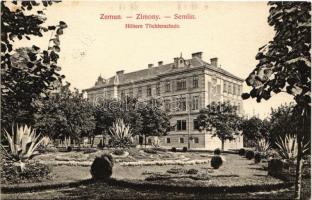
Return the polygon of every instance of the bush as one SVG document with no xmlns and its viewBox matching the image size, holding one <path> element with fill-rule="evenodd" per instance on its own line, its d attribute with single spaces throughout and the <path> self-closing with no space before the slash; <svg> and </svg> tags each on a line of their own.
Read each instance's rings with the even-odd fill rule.
<svg viewBox="0 0 312 200">
<path fill-rule="evenodd" d="M 254 151 L 248 150 L 246 153 L 246 158 L 250 160 L 254 158 Z"/>
<path fill-rule="evenodd" d="M 72 147 L 70 146 L 69 145 L 66 149 L 67 152 L 71 152 L 72 151 Z"/>
<path fill-rule="evenodd" d="M 244 156 L 246 152 L 244 148 L 243 148 L 239 149 L 238 155 L 239 154 L 240 156 Z"/>
<path fill-rule="evenodd" d="M 183 147 L 182 151 L 185 152 L 187 152 L 187 147 Z"/>
<path fill-rule="evenodd" d="M 152 154 L 157 154 L 157 151 L 154 149 L 144 149 L 144 152 Z"/>
<path fill-rule="evenodd" d="M 84 149 L 83 152 L 85 154 L 93 153 L 97 152 L 97 149 L 90 148 L 88 149 Z"/>
<path fill-rule="evenodd" d="M 283 162 L 279 159 L 271 159 L 268 163 L 268 175 L 275 177 L 280 177 L 281 173 L 283 170 Z"/>
<path fill-rule="evenodd" d="M 1 162 L 2 167 L 1 174 L 1 183 L 4 184 L 14 184 L 27 183 L 42 182 L 43 180 L 50 179 L 50 174 L 51 170 L 47 165 L 41 164 L 37 162 L 31 162 L 25 163 L 25 168 L 23 172 L 21 170 L 19 166 L 17 166 L 11 161 L 4 159 Z"/>
<path fill-rule="evenodd" d="M 162 152 L 167 152 L 168 150 L 164 148 L 157 147 L 152 149 L 154 149 L 154 150 Z"/>
<path fill-rule="evenodd" d="M 113 154 L 118 155 L 123 155 L 125 153 L 123 149 L 115 149 L 113 152 Z"/>
<path fill-rule="evenodd" d="M 174 174 L 185 173 L 185 169 L 181 168 L 177 168 L 176 167 L 172 168 L 168 170 L 167 169 L 167 173 Z"/>
<path fill-rule="evenodd" d="M 214 155 L 211 160 L 211 167 L 215 168 L 213 169 L 218 169 L 222 164 L 223 162 L 221 156 L 217 155 Z"/>
<path fill-rule="evenodd" d="M 177 151 L 175 147 L 172 147 L 171 150 L 172 152 L 176 152 Z"/>
<path fill-rule="evenodd" d="M 105 180 L 109 179 L 112 174 L 113 165 L 114 165 L 113 159 L 111 155 L 105 154 L 104 154 L 100 157 L 96 157 L 91 166 L 91 170 L 90 171 L 93 179 L 98 180 Z"/>
<path fill-rule="evenodd" d="M 257 152 L 254 157 L 255 163 L 259 163 L 261 161 L 262 157 L 262 155 L 258 152 Z"/>
<path fill-rule="evenodd" d="M 198 174 L 198 170 L 196 169 L 190 169 L 186 171 L 186 174 Z"/>
<path fill-rule="evenodd" d="M 214 155 L 220 155 L 221 154 L 221 150 L 218 148 L 214 150 Z"/>
</svg>

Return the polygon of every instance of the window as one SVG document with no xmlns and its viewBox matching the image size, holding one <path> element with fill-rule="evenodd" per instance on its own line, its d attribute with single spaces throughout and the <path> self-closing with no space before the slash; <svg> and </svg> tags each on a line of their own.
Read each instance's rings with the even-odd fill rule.
<svg viewBox="0 0 312 200">
<path fill-rule="evenodd" d="M 229 81 L 228 86 L 228 93 L 231 94 L 232 94 L 232 85 Z"/>
<path fill-rule="evenodd" d="M 184 143 L 184 138 L 180 138 L 179 141 L 180 139 L 180 143 Z"/>
<path fill-rule="evenodd" d="M 177 107 L 179 111 L 186 111 L 186 98 L 184 97 L 180 97 L 182 98 L 177 98 Z"/>
<path fill-rule="evenodd" d="M 242 91 L 241 92 L 241 87 L 242 86 L 238 85 L 238 96 L 240 96 Z"/>
<path fill-rule="evenodd" d="M 133 89 L 130 89 L 129 92 L 129 96 L 132 97 L 133 97 Z"/>
<path fill-rule="evenodd" d="M 194 143 L 199 143 L 199 138 L 198 137 L 194 137 Z"/>
<path fill-rule="evenodd" d="M 170 112 L 171 108 L 171 104 L 170 106 L 171 102 L 168 98 L 167 100 L 164 101 L 165 109 L 165 111 Z"/>
<path fill-rule="evenodd" d="M 170 138 L 166 138 L 166 143 L 171 143 Z"/>
<path fill-rule="evenodd" d="M 179 131 L 186 130 L 186 120 L 177 120 L 177 130 Z"/>
<path fill-rule="evenodd" d="M 237 95 L 237 85 L 235 84 L 233 84 L 233 94 L 236 95 Z"/>
<path fill-rule="evenodd" d="M 198 88 L 198 76 L 193 76 L 193 88 Z"/>
<path fill-rule="evenodd" d="M 121 92 L 121 99 L 124 99 L 125 97 L 125 91 L 123 89 Z"/>
<path fill-rule="evenodd" d="M 152 96 L 152 90 L 151 86 L 147 86 L 147 96 Z"/>
<path fill-rule="evenodd" d="M 156 86 L 156 95 L 160 95 L 160 83 L 157 83 Z"/>
<path fill-rule="evenodd" d="M 138 97 L 142 97 L 142 87 L 139 87 L 138 90 Z"/>
<path fill-rule="evenodd" d="M 186 79 L 181 79 L 177 81 L 177 90 L 182 90 L 186 89 Z"/>
<path fill-rule="evenodd" d="M 193 96 L 192 101 L 192 110 L 198 110 L 199 106 L 199 97 L 197 96 Z"/>
<path fill-rule="evenodd" d="M 165 86 L 165 90 L 166 92 L 170 92 L 170 81 L 166 81 Z"/>
<path fill-rule="evenodd" d="M 227 85 L 227 81 L 224 81 L 223 92 L 226 93 L 228 92 L 227 88 L 228 90 L 227 86 L 228 87 Z"/>
<path fill-rule="evenodd" d="M 193 122 L 193 126 L 194 130 L 198 130 L 199 128 L 199 124 L 197 119 L 194 119 Z"/>
</svg>

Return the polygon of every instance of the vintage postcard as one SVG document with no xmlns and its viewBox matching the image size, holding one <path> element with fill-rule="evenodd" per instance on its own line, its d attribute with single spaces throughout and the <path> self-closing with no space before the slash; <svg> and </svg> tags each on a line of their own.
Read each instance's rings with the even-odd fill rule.
<svg viewBox="0 0 312 200">
<path fill-rule="evenodd" d="M 307 1 L 105 1 L 87 0 L 64 1 L 29 0 L 1 1 L 1 199 L 223 199 L 310 199 L 311 195 L 311 33 L 311 2 Z"/>
</svg>

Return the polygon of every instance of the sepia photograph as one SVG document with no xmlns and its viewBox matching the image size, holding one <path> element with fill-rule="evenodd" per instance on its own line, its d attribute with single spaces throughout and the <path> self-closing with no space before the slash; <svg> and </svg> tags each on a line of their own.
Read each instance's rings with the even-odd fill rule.
<svg viewBox="0 0 312 200">
<path fill-rule="evenodd" d="M 73 0 L 2 0 L 1 5 L 1 133 L 0 141 L 1 169 L 0 199 L 100 199 L 234 199 L 286 199 L 311 200 L 311 1 L 119 1 Z"/>
</svg>

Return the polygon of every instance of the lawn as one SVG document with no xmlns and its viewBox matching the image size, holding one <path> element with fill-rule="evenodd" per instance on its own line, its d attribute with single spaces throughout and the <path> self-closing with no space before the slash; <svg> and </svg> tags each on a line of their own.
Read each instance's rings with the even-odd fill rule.
<svg viewBox="0 0 312 200">
<path fill-rule="evenodd" d="M 125 180 L 131 182 L 143 183 L 145 181 L 152 184 L 183 186 L 197 186 L 201 187 L 220 186 L 236 186 L 273 184 L 284 183 L 280 180 L 267 175 L 267 171 L 262 168 L 268 163 L 255 164 L 253 160 L 248 160 L 235 154 L 222 154 L 225 160 L 222 166 L 218 169 L 212 169 L 209 163 L 205 164 L 181 165 L 160 165 L 138 166 L 123 166 L 122 163 L 129 162 L 157 160 L 183 160 L 187 161 L 197 159 L 210 160 L 211 153 L 179 152 L 162 152 L 157 154 L 147 153 L 141 150 L 133 149 L 129 151 L 129 158 L 114 158 L 119 160 L 115 163 L 112 177 L 116 180 Z M 119 186 L 106 183 L 93 183 L 73 188 L 64 188 L 27 193 L 3 194 L 2 198 L 17 199 L 21 198 L 26 199 L 69 199 L 73 198 L 86 199 L 166 199 L 243 199 L 266 199 L 270 198 L 283 199 L 289 199 L 293 193 L 291 189 L 286 189 L 267 192 L 237 193 L 207 194 L 205 190 L 188 192 L 164 191 L 154 190 L 150 188 L 142 188 Z M 91 178 L 89 166 L 82 166 L 76 165 L 72 166 L 62 165 L 52 165 L 51 182 L 77 181 Z M 96 156 L 108 151 L 106 150 L 88 154 L 81 152 L 44 154 L 36 157 L 34 159 L 48 162 L 63 161 L 91 162 Z M 310 180 L 305 180 L 303 193 L 306 197 L 310 195 L 310 184 L 305 184 Z M 188 174 L 189 169 L 197 172 L 194 174 Z M 157 179 L 150 179 L 156 175 Z M 166 177 L 161 179 L 158 177 Z"/>
</svg>

